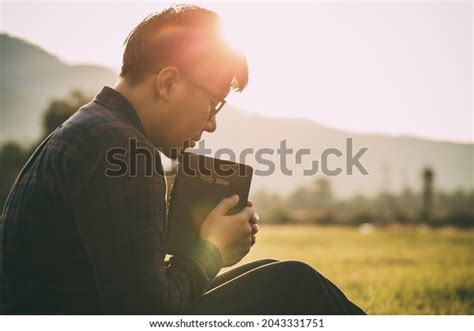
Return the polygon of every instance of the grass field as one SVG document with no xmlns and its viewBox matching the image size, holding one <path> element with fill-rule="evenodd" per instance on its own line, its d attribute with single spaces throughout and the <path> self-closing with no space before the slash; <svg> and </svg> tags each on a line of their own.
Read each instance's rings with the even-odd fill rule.
<svg viewBox="0 0 474 331">
<path fill-rule="evenodd" d="M 294 259 L 303 261 L 309 264 L 332 281 L 354 302 L 370 314 L 474 314 L 474 231 L 448 228 L 433 230 L 418 228 L 397 227 L 388 229 L 376 229 L 372 232 L 364 234 L 355 228 L 324 227 L 296 225 L 275 226 L 262 224 L 257 241 L 252 250 L 239 264 L 266 257 L 273 257 L 283 260 Z"/>
</svg>

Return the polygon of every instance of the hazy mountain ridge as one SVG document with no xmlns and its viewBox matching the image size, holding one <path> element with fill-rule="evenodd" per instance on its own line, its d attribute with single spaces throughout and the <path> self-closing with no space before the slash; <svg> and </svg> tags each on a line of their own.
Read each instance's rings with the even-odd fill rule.
<svg viewBox="0 0 474 331">
<path fill-rule="evenodd" d="M 62 62 L 55 56 L 36 46 L 23 40 L 4 34 L 0 34 L 0 68 L 1 81 L 0 136 L 0 140 L 10 139 L 22 141 L 33 141 L 40 135 L 41 119 L 44 110 L 51 99 L 66 97 L 73 89 L 80 89 L 93 95 L 103 85 L 114 83 L 117 75 L 109 69 L 103 67 L 91 65 L 69 65 Z"/>
<path fill-rule="evenodd" d="M 303 174 L 303 169 L 311 169 L 311 161 L 319 160 L 319 170 L 317 175 L 322 175 L 321 166 L 321 154 L 325 149 L 336 148 L 342 152 L 342 156 L 338 157 L 332 155 L 328 157 L 328 166 L 330 170 L 340 167 L 344 170 L 339 175 L 330 177 L 337 195 L 346 196 L 357 193 L 374 194 L 382 190 L 399 191 L 407 187 L 415 191 L 420 189 L 422 167 L 431 166 L 435 169 L 435 187 L 451 191 L 460 188 L 469 189 L 474 187 L 474 182 L 472 174 L 473 165 L 474 145 L 432 141 L 420 138 L 383 136 L 379 134 L 360 134 L 329 128 L 305 119 L 276 119 L 257 115 L 243 114 L 229 107 L 220 114 L 217 131 L 209 136 L 205 135 L 206 145 L 214 151 L 219 147 L 232 146 L 238 160 L 240 151 L 246 148 L 272 148 L 275 155 L 263 157 L 276 164 L 276 172 L 270 177 L 254 176 L 253 189 L 263 188 L 285 194 L 311 179 Z M 369 175 L 363 175 L 354 167 L 352 175 L 346 174 L 345 163 L 347 138 L 352 138 L 353 155 L 366 146 L 367 150 L 359 159 L 363 167 L 368 171 Z M 287 168 L 293 170 L 293 176 L 287 176 L 278 170 L 280 162 L 277 150 L 284 139 L 288 148 L 292 148 L 294 152 L 287 157 L 288 163 Z M 296 164 L 295 159 L 296 150 L 304 148 L 310 149 L 312 155 L 303 157 L 303 164 Z M 249 157 L 246 161 L 257 169 L 266 170 L 267 166 L 257 163 L 254 157 Z"/>
<path fill-rule="evenodd" d="M 381 190 L 398 191 L 406 186 L 418 190 L 421 185 L 420 172 L 424 166 L 432 166 L 435 171 L 435 188 L 454 190 L 458 188 L 472 189 L 474 185 L 472 170 L 473 166 L 474 145 L 435 141 L 409 136 L 387 136 L 379 134 L 362 134 L 331 128 L 307 119 L 299 118 L 266 117 L 227 106 L 219 115 L 217 131 L 211 135 L 204 134 L 206 146 L 212 149 L 213 153 L 219 148 L 231 148 L 237 155 L 242 149 L 253 148 L 254 154 L 245 160 L 256 169 L 264 170 L 268 167 L 255 161 L 255 150 L 266 148 L 274 150 L 273 155 L 265 155 L 263 159 L 272 160 L 277 169 L 270 177 L 255 176 L 252 186 L 254 192 L 261 188 L 286 194 L 312 179 L 303 175 L 303 170 L 311 168 L 313 159 L 319 161 L 319 170 L 317 174 L 321 175 L 321 152 L 328 148 L 337 148 L 343 153 L 341 157 L 329 156 L 329 169 L 340 167 L 345 171 L 339 175 L 330 178 L 337 195 L 346 196 L 358 193 L 373 194 Z M 75 88 L 94 94 L 104 85 L 112 85 L 118 75 L 107 68 L 91 65 L 69 65 L 62 62 L 55 56 L 28 42 L 0 33 L 0 73 L 1 77 L 0 140 L 33 141 L 40 135 L 42 113 L 51 98 L 67 96 Z M 368 148 L 359 160 L 370 175 L 362 175 L 355 167 L 353 175 L 345 174 L 346 138 L 352 138 L 354 154 L 361 148 Z M 280 171 L 280 160 L 277 151 L 283 139 L 294 152 L 287 157 L 287 168 L 293 171 L 293 176 L 287 176 Z M 296 164 L 295 159 L 296 150 L 308 148 L 312 155 L 303 157 L 303 164 Z"/>
</svg>

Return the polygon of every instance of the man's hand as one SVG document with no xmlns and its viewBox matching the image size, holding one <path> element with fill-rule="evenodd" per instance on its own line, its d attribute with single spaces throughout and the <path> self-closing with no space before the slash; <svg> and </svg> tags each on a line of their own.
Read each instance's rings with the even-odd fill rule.
<svg viewBox="0 0 474 331">
<path fill-rule="evenodd" d="M 257 224 L 260 218 L 258 214 L 256 213 L 255 212 L 249 221 L 251 225 L 252 229 L 251 242 L 252 247 L 255 244 L 256 240 L 256 233 L 257 233 L 259 229 L 259 225 Z M 252 207 L 254 206 L 254 204 L 252 200 L 247 200 L 247 206 Z"/>
<path fill-rule="evenodd" d="M 255 242 L 255 235 L 258 230 L 258 215 L 255 214 L 255 210 L 251 201 L 247 201 L 247 206 L 238 213 L 233 215 L 226 215 L 230 209 L 237 205 L 239 199 L 238 194 L 228 198 L 222 199 L 220 203 L 211 211 L 202 224 L 200 230 L 200 238 L 210 241 L 218 247 L 222 255 L 224 267 L 230 266 L 238 262 L 249 252 L 251 247 Z"/>
</svg>

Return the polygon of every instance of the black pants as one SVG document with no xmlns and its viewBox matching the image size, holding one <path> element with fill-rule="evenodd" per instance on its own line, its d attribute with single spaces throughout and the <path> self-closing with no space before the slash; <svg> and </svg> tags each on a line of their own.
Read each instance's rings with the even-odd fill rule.
<svg viewBox="0 0 474 331">
<path fill-rule="evenodd" d="M 262 259 L 242 265 L 215 277 L 197 304 L 189 309 L 185 314 L 237 314 L 251 315 L 258 314 L 279 314 L 321 315 L 366 314 L 360 308 L 347 299 L 345 295 L 331 282 L 306 263 L 295 261 L 280 261 L 273 259 Z"/>
</svg>

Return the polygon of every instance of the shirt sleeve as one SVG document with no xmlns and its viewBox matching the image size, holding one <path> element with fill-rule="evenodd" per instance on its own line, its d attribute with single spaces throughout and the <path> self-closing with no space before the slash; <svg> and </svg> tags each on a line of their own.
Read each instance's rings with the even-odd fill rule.
<svg viewBox="0 0 474 331">
<path fill-rule="evenodd" d="M 179 314 L 196 302 L 206 289 L 210 281 L 219 272 L 223 263 L 220 251 L 212 242 L 201 240 L 196 250 L 188 256 L 173 256 L 165 266 L 165 257 L 166 185 L 164 179 L 156 170 L 161 168 L 161 160 L 159 156 L 153 158 L 153 175 L 149 173 L 150 159 L 143 155 L 131 155 L 127 144 L 123 140 L 111 139 L 104 144 L 86 133 L 82 132 L 83 138 L 80 143 L 69 145 L 62 158 L 62 178 L 67 178 L 64 191 L 70 199 L 71 205 L 74 211 L 76 225 L 88 255 L 94 273 L 99 303 L 103 314 Z M 108 161 L 112 159 L 105 154 L 114 147 L 116 152 L 115 159 L 119 160 L 121 155 L 127 169 L 123 175 L 110 175 L 105 172 L 111 169 L 118 170 Z M 149 143 L 143 143 L 139 154 L 146 154 L 143 149 L 147 149 L 156 156 L 158 152 L 150 147 Z"/>
</svg>

